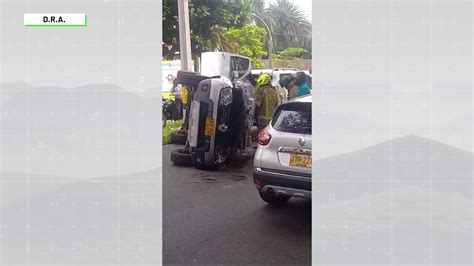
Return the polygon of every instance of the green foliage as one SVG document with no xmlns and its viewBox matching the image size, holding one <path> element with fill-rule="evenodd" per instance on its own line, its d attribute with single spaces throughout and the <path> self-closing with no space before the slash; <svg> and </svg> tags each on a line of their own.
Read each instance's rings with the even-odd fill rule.
<svg viewBox="0 0 474 266">
<path fill-rule="evenodd" d="M 311 49 L 311 24 L 303 13 L 292 1 L 286 0 L 278 0 L 274 3 L 271 3 L 265 12 L 265 19 L 270 25 L 273 37 L 273 42 L 276 50 L 283 50 L 289 47 L 294 46 L 303 47 L 307 49 Z"/>
<path fill-rule="evenodd" d="M 217 41 L 216 36 L 212 30 L 217 27 L 239 27 L 245 24 L 248 20 L 251 4 L 251 0 L 189 0 L 192 53 L 199 54 L 202 52 L 215 50 Z M 179 42 L 177 0 L 163 0 L 163 58 L 170 58 L 175 52 L 179 51 Z"/>
<path fill-rule="evenodd" d="M 250 7 L 251 11 L 259 16 L 260 16 L 264 15 L 265 11 L 265 4 L 266 0 L 250 0 Z"/>
<path fill-rule="evenodd" d="M 163 144 L 169 144 L 170 142 L 170 133 L 176 131 L 180 129 L 183 122 L 182 120 L 177 120 L 175 121 L 167 121 L 166 126 L 163 128 L 162 141 Z"/>
<path fill-rule="evenodd" d="M 262 66 L 259 59 L 263 56 L 260 51 L 253 51 L 253 48 L 242 48 L 237 52 L 232 43 L 233 39 L 229 40 L 223 36 L 226 29 L 243 27 L 251 21 L 264 29 L 264 39 L 258 38 L 261 42 L 265 43 L 263 51 L 267 50 L 267 43 L 269 36 L 262 22 L 250 14 L 256 13 L 268 24 L 273 38 L 273 50 L 283 51 L 290 47 L 301 47 L 311 51 L 311 24 L 301 10 L 294 4 L 295 0 L 275 0 L 265 9 L 265 0 L 189 0 L 192 54 L 197 55 L 203 52 L 216 50 L 225 51 L 231 51 L 248 56 L 248 54 L 257 54 L 251 56 L 254 66 Z M 175 53 L 179 51 L 179 28 L 177 6 L 177 0 L 163 0 L 163 57 L 171 60 Z M 298 56 L 298 51 L 285 51 L 282 56 L 301 58 L 308 58 L 302 51 Z"/>
<path fill-rule="evenodd" d="M 265 29 L 256 25 L 250 24 L 246 24 L 241 28 L 233 27 L 223 30 L 222 37 L 229 46 L 232 52 L 238 54 L 251 58 L 253 67 L 259 68 L 264 66 L 260 60 L 262 56 L 268 55 L 264 48 L 264 42 L 266 33 Z"/>
<path fill-rule="evenodd" d="M 162 21 L 163 35 L 162 33 L 163 45 L 162 50 L 163 54 L 163 58 L 168 59 L 172 59 L 172 57 L 176 51 L 179 51 L 178 23 L 178 17 L 177 0 L 163 0 L 162 17 Z"/>
<path fill-rule="evenodd" d="M 285 58 L 279 54 L 274 54 L 273 57 L 273 67 L 290 67 L 289 62 L 290 61 L 286 58 Z"/>
<path fill-rule="evenodd" d="M 278 68 L 290 68 L 307 69 L 311 69 L 311 62 L 310 58 L 306 58 L 288 57 L 282 56 L 281 53 L 278 53 L 273 55 L 273 67 Z"/>
<path fill-rule="evenodd" d="M 279 53 L 280 56 L 286 58 L 302 58 L 306 59 L 311 58 L 311 53 L 307 50 L 303 48 L 299 47 L 290 47 L 280 52 Z"/>
</svg>

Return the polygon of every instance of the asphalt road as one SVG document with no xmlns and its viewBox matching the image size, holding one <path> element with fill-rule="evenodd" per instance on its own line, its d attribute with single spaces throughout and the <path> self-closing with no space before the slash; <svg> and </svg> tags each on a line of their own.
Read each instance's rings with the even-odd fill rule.
<svg viewBox="0 0 474 266">
<path fill-rule="evenodd" d="M 296 199 L 291 199 L 287 206 L 279 207 L 270 206 L 261 200 L 253 184 L 250 161 L 243 168 L 225 167 L 217 171 L 203 171 L 193 168 L 175 166 L 169 159 L 171 150 L 182 146 L 172 145 L 164 145 L 163 150 L 163 260 L 164 264 L 304 264 L 309 265 L 311 261 L 311 201 Z"/>
</svg>

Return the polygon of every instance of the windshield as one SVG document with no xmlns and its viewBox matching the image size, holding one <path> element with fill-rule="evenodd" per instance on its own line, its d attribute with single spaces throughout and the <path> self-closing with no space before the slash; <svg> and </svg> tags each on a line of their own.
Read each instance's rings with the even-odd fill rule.
<svg viewBox="0 0 474 266">
<path fill-rule="evenodd" d="M 274 117 L 272 121 L 272 126 L 275 130 L 290 133 L 308 134 L 311 135 L 312 131 L 312 123 L 311 104 L 300 103 L 299 102 L 300 106 L 293 104 L 287 107 L 283 107 L 278 110 Z"/>
</svg>

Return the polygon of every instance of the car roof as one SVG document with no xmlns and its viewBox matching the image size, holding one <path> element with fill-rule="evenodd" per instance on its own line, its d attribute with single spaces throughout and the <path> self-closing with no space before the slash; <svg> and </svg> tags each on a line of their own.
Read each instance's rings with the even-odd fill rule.
<svg viewBox="0 0 474 266">
<path fill-rule="evenodd" d="M 299 71 L 297 70 L 276 70 L 278 71 L 273 71 L 273 73 L 278 74 L 293 73 L 295 73 Z"/>
<path fill-rule="evenodd" d="M 275 68 L 272 70 L 277 71 L 290 71 L 288 70 L 293 71 L 299 71 L 299 69 L 295 68 Z"/>
<path fill-rule="evenodd" d="M 288 103 L 295 102 L 312 103 L 312 95 L 310 94 L 308 94 L 303 96 L 297 97 L 295 98 L 288 101 L 287 101 Z"/>
<path fill-rule="evenodd" d="M 287 101 L 281 104 L 277 107 L 276 113 L 280 111 L 281 110 L 287 110 L 289 107 L 290 109 L 297 108 L 311 108 L 312 104 L 312 95 L 310 94 L 302 96 L 301 96 Z"/>
<path fill-rule="evenodd" d="M 252 69 L 251 72 L 254 73 L 270 72 L 270 73 L 274 70 L 270 69 Z"/>
</svg>

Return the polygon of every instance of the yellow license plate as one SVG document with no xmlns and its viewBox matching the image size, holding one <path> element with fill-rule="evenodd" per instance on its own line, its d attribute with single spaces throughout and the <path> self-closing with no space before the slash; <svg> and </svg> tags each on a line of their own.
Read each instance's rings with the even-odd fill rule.
<svg viewBox="0 0 474 266">
<path fill-rule="evenodd" d="M 311 168 L 312 166 L 312 159 L 311 155 L 301 154 L 294 153 L 290 153 L 290 157 L 289 164 L 291 166 L 300 167 Z"/>
<path fill-rule="evenodd" d="M 214 132 L 215 125 L 214 120 L 212 117 L 206 117 L 205 124 L 205 135 L 207 136 L 211 136 Z"/>
</svg>

